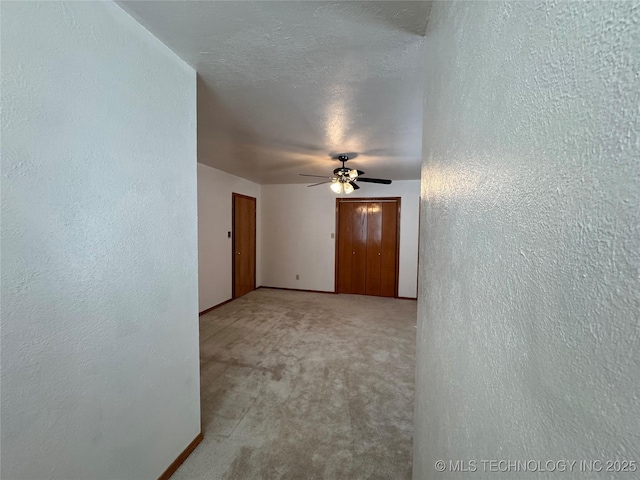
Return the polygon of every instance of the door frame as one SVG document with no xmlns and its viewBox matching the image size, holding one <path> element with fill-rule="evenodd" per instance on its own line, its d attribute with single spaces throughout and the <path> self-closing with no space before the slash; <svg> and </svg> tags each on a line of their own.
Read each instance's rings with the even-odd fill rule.
<svg viewBox="0 0 640 480">
<path fill-rule="evenodd" d="M 371 203 L 376 202 L 381 203 L 386 202 L 388 203 L 393 202 L 397 203 L 396 256 L 396 266 L 394 294 L 394 298 L 399 298 L 398 291 L 399 286 L 400 242 L 401 206 L 401 197 L 360 197 L 350 198 L 340 197 L 336 199 L 335 247 L 334 258 L 334 293 L 338 294 L 338 279 L 339 247 L 340 203 Z"/>
<path fill-rule="evenodd" d="M 255 207 L 253 219 L 254 245 L 253 260 L 254 258 L 253 281 L 253 290 L 256 290 L 257 254 L 257 198 L 232 192 L 232 237 L 231 247 L 232 253 L 232 299 L 236 299 L 236 283 L 235 285 L 236 275 L 235 261 L 236 251 L 235 247 L 236 233 L 235 222 L 236 218 L 235 211 L 235 198 L 240 197 L 254 201 Z"/>
</svg>

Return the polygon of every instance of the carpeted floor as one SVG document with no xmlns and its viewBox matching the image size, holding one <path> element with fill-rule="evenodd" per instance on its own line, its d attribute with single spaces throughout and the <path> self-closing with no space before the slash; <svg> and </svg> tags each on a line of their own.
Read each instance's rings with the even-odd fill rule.
<svg viewBox="0 0 640 480">
<path fill-rule="evenodd" d="M 200 317 L 202 425 L 205 439 L 173 476 L 171 480 L 320 479 L 411 479 L 412 428 L 413 420 L 416 301 L 349 295 L 339 295 L 260 289 Z"/>
</svg>

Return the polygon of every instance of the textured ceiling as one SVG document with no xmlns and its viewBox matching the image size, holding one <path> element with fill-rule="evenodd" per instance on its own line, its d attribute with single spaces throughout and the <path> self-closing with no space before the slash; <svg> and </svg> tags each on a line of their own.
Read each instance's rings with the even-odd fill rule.
<svg viewBox="0 0 640 480">
<path fill-rule="evenodd" d="M 368 176 L 396 179 L 419 179 L 421 161 L 422 115 L 423 43 L 430 6 L 430 2 L 378 1 L 327 2 L 122 1 L 118 3 L 198 72 L 198 161 L 262 184 L 307 182 L 298 173 L 328 175 L 338 165 L 331 155 L 348 152 L 358 154 L 348 165 L 365 171 Z"/>
</svg>

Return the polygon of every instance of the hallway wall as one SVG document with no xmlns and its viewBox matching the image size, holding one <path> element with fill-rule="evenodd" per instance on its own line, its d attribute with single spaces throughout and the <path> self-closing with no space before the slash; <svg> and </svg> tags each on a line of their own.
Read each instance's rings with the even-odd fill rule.
<svg viewBox="0 0 640 480">
<path fill-rule="evenodd" d="M 637 2 L 434 2 L 426 38 L 426 62 L 422 189 L 419 312 L 414 479 L 468 478 L 470 473 L 450 472 L 449 460 L 478 461 L 474 478 L 495 478 L 496 474 L 483 470 L 482 459 L 521 460 L 637 460 L 640 456 L 639 370 L 640 254 L 640 122 L 638 112 L 640 100 L 640 12 Z M 531 474 L 511 471 L 504 478 L 529 478 Z M 436 473 L 435 461 L 445 460 L 445 473 Z"/>
<path fill-rule="evenodd" d="M 2 299 L 1 478 L 6 479 L 156 479 L 200 432 L 196 202 L 196 73 L 113 2 L 2 2 Z"/>
<path fill-rule="evenodd" d="M 228 237 L 228 232 L 232 230 L 232 192 L 257 198 L 256 227 L 256 287 L 260 286 L 261 270 L 261 188 L 258 184 L 213 168 L 198 162 L 198 209 L 199 291 L 199 311 L 203 311 L 230 299 L 232 295 L 232 239 Z"/>
</svg>

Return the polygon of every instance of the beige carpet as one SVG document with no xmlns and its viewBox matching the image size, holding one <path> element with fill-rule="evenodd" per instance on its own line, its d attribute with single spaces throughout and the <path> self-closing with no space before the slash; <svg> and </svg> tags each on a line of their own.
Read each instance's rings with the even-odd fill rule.
<svg viewBox="0 0 640 480">
<path fill-rule="evenodd" d="M 337 295 L 260 289 L 200 317 L 202 426 L 205 438 L 172 479 L 292 479 L 411 479 L 411 462 L 414 384 L 416 301 L 349 295 Z"/>
</svg>

